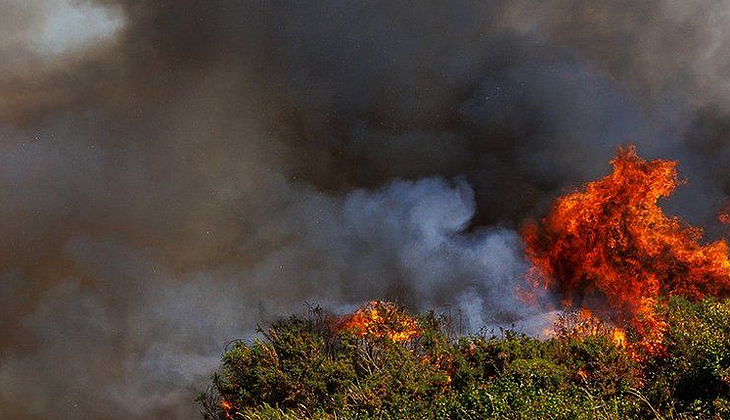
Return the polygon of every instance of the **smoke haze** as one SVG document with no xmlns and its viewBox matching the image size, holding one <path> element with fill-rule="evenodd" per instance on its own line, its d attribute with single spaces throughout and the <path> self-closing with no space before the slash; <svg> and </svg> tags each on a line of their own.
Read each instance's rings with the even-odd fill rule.
<svg viewBox="0 0 730 420">
<path fill-rule="evenodd" d="M 679 172 L 689 181 L 665 207 L 720 235 L 714 216 L 730 195 L 730 148 L 726 139 L 730 125 L 730 1 L 599 1 L 379 2 L 308 1 L 302 2 L 209 1 L 9 0 L 0 3 L 0 417 L 4 419 L 196 419 L 193 395 L 204 386 L 227 342 L 252 335 L 256 325 L 316 303 L 337 311 L 351 310 L 367 299 L 394 299 L 416 310 L 461 307 L 470 329 L 516 323 L 532 333 L 537 309 L 526 308 L 513 294 L 527 268 L 517 230 L 524 218 L 542 215 L 556 195 L 606 173 L 616 145 L 634 143 L 642 156 L 680 160 Z"/>
</svg>

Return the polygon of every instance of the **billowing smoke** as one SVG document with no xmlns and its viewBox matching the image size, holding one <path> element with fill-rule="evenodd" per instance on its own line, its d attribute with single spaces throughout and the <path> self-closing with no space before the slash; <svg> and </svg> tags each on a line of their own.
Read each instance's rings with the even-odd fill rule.
<svg viewBox="0 0 730 420">
<path fill-rule="evenodd" d="M 396 181 L 375 192 L 356 190 L 340 199 L 301 186 L 289 192 L 292 202 L 268 217 L 261 233 L 267 242 L 279 244 L 245 267 L 232 263 L 175 274 L 143 250 L 134 250 L 115 239 L 94 239 L 84 235 L 68 239 L 60 251 L 75 274 L 55 281 L 18 323 L 33 344 L 4 355 L 0 373 L 3 395 L 17 408 L 42 417 L 52 412 L 63 418 L 108 418 L 110 411 L 120 418 L 146 418 L 152 414 L 185 418 L 191 412 L 194 389 L 203 389 L 203 379 L 215 368 L 223 345 L 231 339 L 251 335 L 257 323 L 294 311 L 300 312 L 306 302 L 316 302 L 334 309 L 353 309 L 361 302 L 375 298 L 399 299 L 415 308 L 428 309 L 447 303 L 466 305 L 474 326 L 513 324 L 529 313 L 514 296 L 514 288 L 524 269 L 516 233 L 501 228 L 463 234 L 475 210 L 472 190 L 463 182 L 451 186 L 440 179 L 425 179 L 415 182 Z M 4 282 L 3 304 L 12 316 L 32 285 L 22 272 L 9 271 Z"/>
<path fill-rule="evenodd" d="M 459 307 L 470 329 L 515 324 L 531 333 L 537 312 L 514 297 L 526 267 L 516 229 L 525 217 L 539 216 L 557 194 L 608 171 L 606 162 L 619 144 L 636 143 L 642 156 L 680 159 L 680 172 L 691 181 L 667 207 L 720 235 L 712 220 L 730 191 L 729 90 L 730 2 L 648 1 L 644 2 L 544 1 L 439 2 L 412 4 L 323 1 L 299 2 L 201 1 L 37 0 L 0 3 L 0 320 L 0 417 L 4 419 L 196 419 L 193 395 L 203 387 L 228 340 L 252 336 L 256 325 L 316 303 L 343 312 L 369 299 L 394 299 L 416 310 Z"/>
</svg>

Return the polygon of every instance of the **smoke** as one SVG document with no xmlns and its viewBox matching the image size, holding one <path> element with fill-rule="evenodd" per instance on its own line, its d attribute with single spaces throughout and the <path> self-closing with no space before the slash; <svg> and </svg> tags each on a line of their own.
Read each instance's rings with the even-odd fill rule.
<svg viewBox="0 0 730 420">
<path fill-rule="evenodd" d="M 4 354 L 0 374 L 3 396 L 17 408 L 42 417 L 52 413 L 62 418 L 146 418 L 152 415 L 179 418 L 194 412 L 191 396 L 204 387 L 207 376 L 217 365 L 219 353 L 227 341 L 252 334 L 258 322 L 301 309 L 304 302 L 319 302 L 336 310 L 352 309 L 369 298 L 398 298 L 418 309 L 460 303 L 459 291 L 468 290 L 471 296 L 466 302 L 479 317 L 480 325 L 508 325 L 530 312 L 522 309 L 512 292 L 524 269 L 516 234 L 502 229 L 463 234 L 474 211 L 473 193 L 465 183 L 450 185 L 436 178 L 414 182 L 395 182 L 375 192 L 355 191 L 340 199 L 312 191 L 290 193 L 297 198 L 279 214 L 272 214 L 263 228 L 270 240 L 283 244 L 256 261 L 249 269 L 221 267 L 175 275 L 152 257 L 111 240 L 96 240 L 86 237 L 70 238 L 63 247 L 63 254 L 79 275 L 94 280 L 86 288 L 77 277 L 59 279 L 20 321 L 20 326 L 30 337 L 33 346 Z M 29 282 L 17 273 L 7 273 L 9 291 L 18 297 Z"/>
<path fill-rule="evenodd" d="M 368 299 L 395 299 L 415 309 L 460 307 L 471 329 L 515 323 L 538 332 L 540 315 L 514 298 L 526 267 L 516 229 L 524 218 L 541 215 L 556 195 L 609 171 L 606 162 L 619 144 L 636 143 L 642 156 L 679 159 L 681 173 L 691 181 L 668 206 L 670 210 L 721 233 L 711 222 L 729 193 L 727 133 L 729 2 L 680 2 L 508 1 L 404 4 L 327 1 L 298 2 L 180 1 L 173 6 L 154 1 L 9 1 L 0 5 L 0 287 L 0 417 L 11 419 L 99 419 L 196 418 L 193 394 L 203 388 L 227 341 L 252 335 L 256 325 L 316 302 L 343 312 Z"/>
</svg>

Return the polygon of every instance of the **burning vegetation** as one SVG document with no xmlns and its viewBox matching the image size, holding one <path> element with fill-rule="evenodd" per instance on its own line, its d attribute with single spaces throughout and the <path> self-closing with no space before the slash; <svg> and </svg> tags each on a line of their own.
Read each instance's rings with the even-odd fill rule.
<svg viewBox="0 0 730 420">
<path fill-rule="evenodd" d="M 342 319 L 317 309 L 304 317 L 295 316 L 272 325 L 258 341 L 237 343 L 224 354 L 222 368 L 213 378 L 213 388 L 199 398 L 206 420 L 291 420 L 300 419 L 337 420 L 401 419 L 405 420 L 494 419 L 626 420 L 695 419 L 719 420 L 730 418 L 730 303 L 706 299 L 696 303 L 677 296 L 656 309 L 666 324 L 661 344 L 667 349 L 663 356 L 634 357 L 611 325 L 585 311 L 568 311 L 558 320 L 553 338 L 541 340 L 505 330 L 492 335 L 452 337 L 449 319 L 431 314 L 413 316 L 420 334 L 407 341 L 396 341 L 382 336 L 353 334 L 352 330 L 342 329 Z"/>
<path fill-rule="evenodd" d="M 372 301 L 352 314 L 344 318 L 339 329 L 346 332 L 349 332 L 359 337 L 380 338 L 386 338 L 396 342 L 402 342 L 411 340 L 418 337 L 421 333 L 416 320 L 406 312 L 389 302 L 381 301 Z"/>
<path fill-rule="evenodd" d="M 613 172 L 602 179 L 587 184 L 583 189 L 560 198 L 555 202 L 549 215 L 539 223 L 530 223 L 523 232 L 527 255 L 534 267 L 533 278 L 537 283 L 561 296 L 563 307 L 588 309 L 603 319 L 609 319 L 619 325 L 635 328 L 641 345 L 655 353 L 663 352 L 660 342 L 667 323 L 656 314 L 655 306 L 672 296 L 680 296 L 696 301 L 708 296 L 725 297 L 730 290 L 730 263 L 727 243 L 722 240 L 705 245 L 701 244 L 702 229 L 686 224 L 678 218 L 665 215 L 657 203 L 659 199 L 670 195 L 679 184 L 675 161 L 659 160 L 648 161 L 638 157 L 633 146 L 619 150 L 612 162 Z"/>
<path fill-rule="evenodd" d="M 557 318 L 551 338 L 541 340 L 510 331 L 457 338 L 448 317 L 432 313 L 414 316 L 391 302 L 371 301 L 350 315 L 337 316 L 315 308 L 305 317 L 294 316 L 270 326 L 260 341 L 236 343 L 224 356 L 222 369 L 213 376 L 213 388 L 199 398 L 206 420 L 261 419 L 353 419 L 554 419 L 589 420 L 698 419 L 717 420 L 730 418 L 730 300 L 720 300 L 730 293 L 730 262 L 726 241 L 701 244 L 702 231 L 662 212 L 657 200 L 670 195 L 679 184 L 675 162 L 663 160 L 645 161 L 631 147 L 618 150 L 611 174 L 557 200 L 545 219 L 528 224 L 523 232 L 527 258 L 534 265 L 530 277 L 536 286 L 560 297 L 564 312 Z"/>
</svg>

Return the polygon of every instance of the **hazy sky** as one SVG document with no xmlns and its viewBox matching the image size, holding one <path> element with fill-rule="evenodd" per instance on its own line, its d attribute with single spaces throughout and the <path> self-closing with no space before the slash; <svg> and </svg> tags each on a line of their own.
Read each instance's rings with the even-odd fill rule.
<svg viewBox="0 0 730 420">
<path fill-rule="evenodd" d="M 618 144 L 637 144 L 640 155 L 680 160 L 679 172 L 689 181 L 665 207 L 718 235 L 723 233 L 714 218 L 730 194 L 730 2 L 713 0 L 583 1 L 302 1 L 0 0 L 0 393 L 0 418 L 10 420 L 197 419 L 193 398 L 204 386 L 228 341 L 250 336 L 256 325 L 317 302 L 335 311 L 347 311 L 369 299 L 394 299 L 416 310 L 461 307 L 471 328 L 519 323 L 528 332 L 540 321 L 540 308 L 528 308 L 514 296 L 526 268 L 518 228 L 526 218 L 541 216 L 555 197 L 609 171 L 608 162 Z"/>
</svg>

